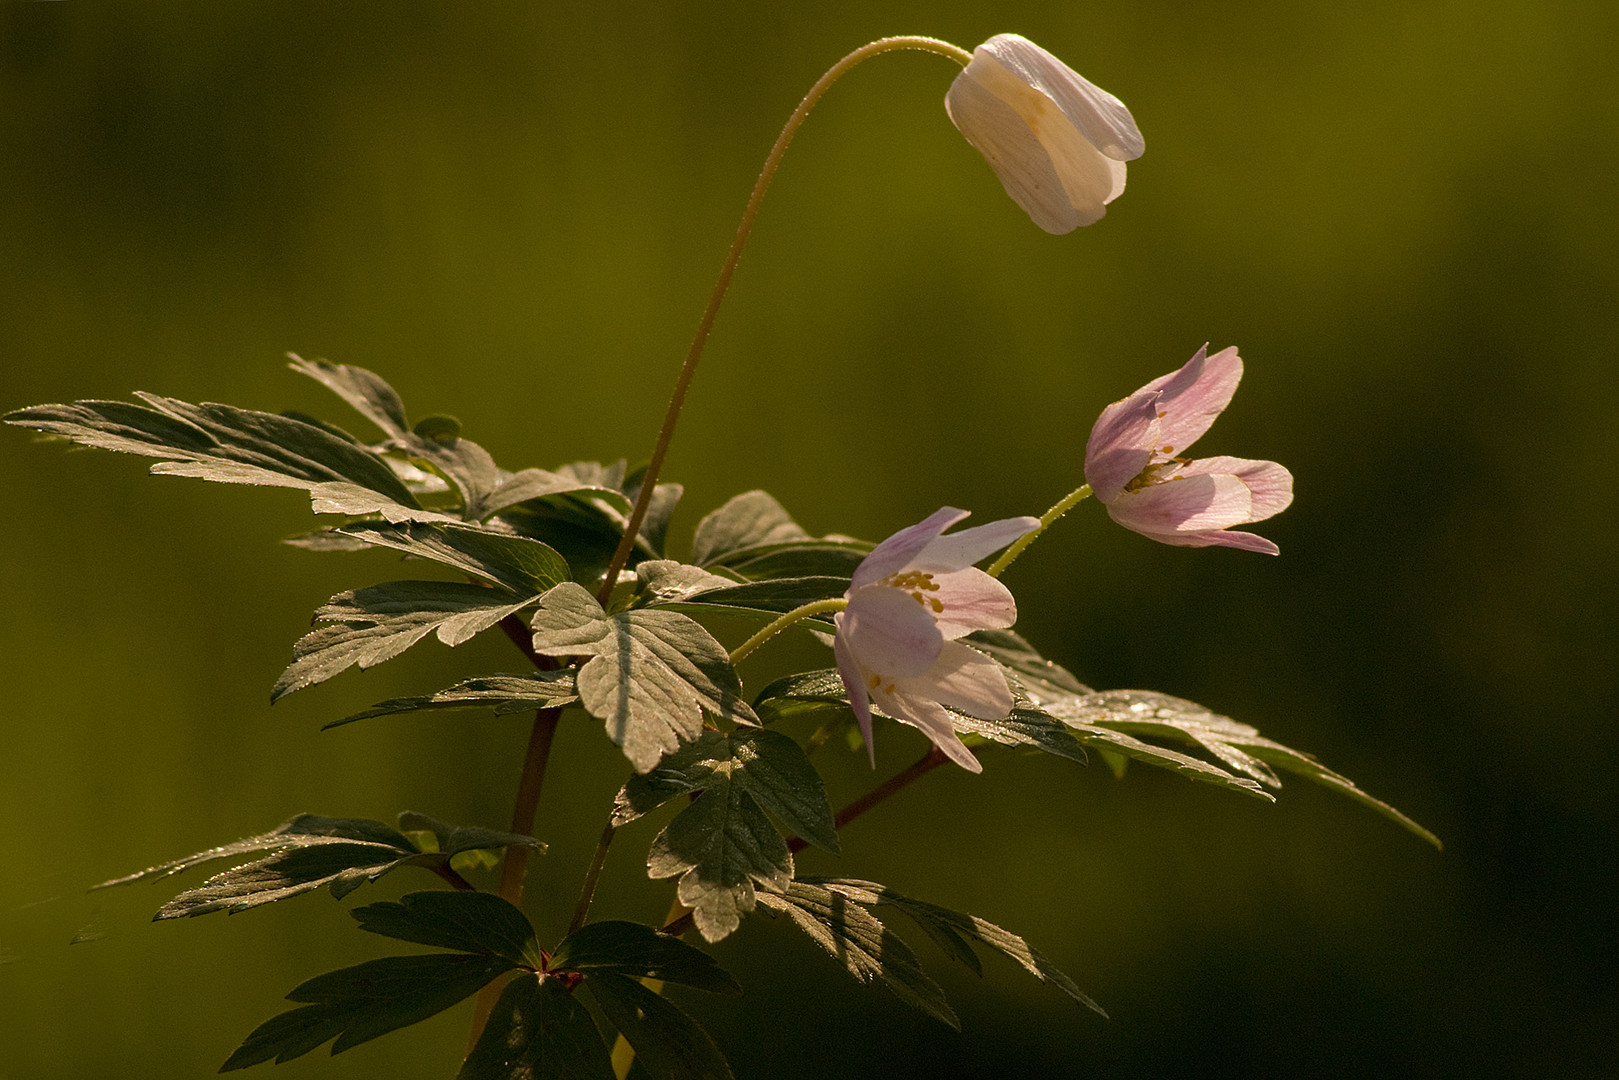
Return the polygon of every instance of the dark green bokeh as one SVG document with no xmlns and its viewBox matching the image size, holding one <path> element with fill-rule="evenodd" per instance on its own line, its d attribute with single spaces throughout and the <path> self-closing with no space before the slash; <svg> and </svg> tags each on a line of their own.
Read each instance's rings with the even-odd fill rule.
<svg viewBox="0 0 1619 1080">
<path fill-rule="evenodd" d="M 1114 1014 L 1106 1023 L 993 959 L 981 984 L 919 941 L 966 1023 L 959 1036 L 846 979 L 789 928 L 759 918 L 716 951 L 748 990 L 734 1002 L 679 998 L 707 1022 L 743 1077 L 1598 1076 L 1619 1068 L 1615 935 L 1616 497 L 1606 470 L 1615 424 L 1615 9 L 1597 2 L 818 4 L 814 5 L 0 4 L 0 407 L 150 392 L 348 419 L 334 399 L 281 366 L 285 350 L 376 368 L 418 414 L 452 412 L 508 467 L 647 454 L 673 375 L 765 149 L 802 91 L 842 53 L 884 33 L 928 33 L 969 45 L 1006 29 L 1028 34 L 1131 104 L 1149 147 L 1105 221 L 1067 237 L 1046 237 L 1015 208 L 938 107 L 952 68 L 937 56 L 893 55 L 854 72 L 819 107 L 789 156 L 720 320 L 668 467 L 688 488 L 675 539 L 731 493 L 765 486 L 813 529 L 879 537 L 949 502 L 988 518 L 1038 511 L 1079 482 L 1083 440 L 1099 407 L 1183 362 L 1201 342 L 1242 347 L 1248 382 L 1199 451 L 1279 459 L 1298 476 L 1297 505 L 1263 528 L 1283 557 L 1161 548 L 1081 507 L 1010 572 L 1027 635 L 1096 686 L 1150 686 L 1198 700 L 1312 752 L 1443 835 L 1442 855 L 1346 801 L 1292 782 L 1273 808 L 1136 768 L 1126 778 L 997 750 L 982 777 L 942 773 L 844 833 L 844 857 L 804 856 L 811 871 L 870 877 L 1023 932 Z M 503 640 L 437 647 L 267 706 L 267 692 L 313 608 L 334 592 L 398 573 L 386 556 L 316 556 L 275 544 L 310 524 L 303 496 L 143 477 L 143 463 L 41 447 L 6 431 L 0 585 L 8 676 L 0 759 L 0 1021 L 7 1078 L 206 1076 L 305 977 L 380 954 L 342 910 L 422 884 L 390 881 L 342 906 L 318 896 L 237 917 L 145 926 L 162 886 L 85 895 L 86 884 L 270 827 L 299 811 L 386 818 L 406 807 L 463 823 L 504 826 L 525 731 L 521 720 L 470 714 L 379 720 L 322 734 L 318 725 L 376 701 L 521 663 Z M 565 726 L 548 787 L 530 906 L 544 933 L 558 933 L 622 765 L 583 719 Z M 465 1009 L 328 1061 L 322 1051 L 275 1075 L 448 1077 L 464 1047 Z M 637 869 L 651 831 L 621 839 L 604 882 L 601 917 L 656 918 L 667 899 Z M 871 783 L 853 755 L 828 770 L 836 803 Z M 920 752 L 914 732 L 889 731 L 878 747 L 886 771 Z"/>
</svg>

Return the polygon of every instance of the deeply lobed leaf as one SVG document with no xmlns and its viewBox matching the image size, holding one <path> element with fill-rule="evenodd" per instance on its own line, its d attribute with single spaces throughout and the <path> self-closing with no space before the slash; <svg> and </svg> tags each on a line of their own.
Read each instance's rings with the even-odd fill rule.
<svg viewBox="0 0 1619 1080">
<path fill-rule="evenodd" d="M 207 862 L 267 851 L 265 856 L 214 875 L 197 888 L 183 892 L 158 910 L 157 920 L 199 915 L 221 910 L 239 911 L 327 887 L 338 898 L 400 866 L 441 867 L 461 851 L 519 844 L 543 849 L 544 845 L 532 838 L 483 830 L 458 830 L 421 815 L 402 815 L 412 829 L 425 824 L 441 837 L 439 851 L 423 851 L 400 831 L 371 819 L 338 819 L 304 813 L 268 832 L 172 861 L 96 886 L 101 888 L 171 875 Z"/>
<path fill-rule="evenodd" d="M 816 883 L 797 880 L 778 892 L 760 892 L 758 902 L 771 910 L 782 912 L 862 983 L 880 982 L 903 1001 L 959 1031 L 961 1024 L 936 983 L 922 970 L 914 952 L 875 917 L 847 895 Z"/>
<path fill-rule="evenodd" d="M 636 1052 L 636 1064 L 650 1080 L 733 1080 L 733 1074 L 714 1041 L 686 1013 L 657 993 L 627 976 L 603 972 L 590 976 L 585 983 L 608 1019 Z"/>
<path fill-rule="evenodd" d="M 741 989 L 732 976 L 717 965 L 709 955 L 651 927 L 636 923 L 610 920 L 589 924 L 572 933 L 559 944 L 551 956 L 549 970 L 581 972 L 593 978 L 603 974 L 654 978 L 716 993 L 739 994 Z"/>
<path fill-rule="evenodd" d="M 504 989 L 479 1039 L 459 1071 L 457 1080 L 614 1080 L 611 1058 L 589 1013 L 559 979 L 526 975 L 515 976 Z"/>
<path fill-rule="evenodd" d="M 542 655 L 589 657 L 576 676 L 577 693 L 586 710 L 603 721 L 609 738 L 620 747 L 638 772 L 647 772 L 666 754 L 700 734 L 704 712 L 729 721 L 756 724 L 758 719 L 741 695 L 741 686 L 724 648 L 703 628 L 686 616 L 671 611 L 635 610 L 609 615 L 581 585 L 568 581 L 546 592 L 532 621 L 534 650 Z"/>
<path fill-rule="evenodd" d="M 289 1000 L 311 1003 L 278 1015 L 256 1028 L 220 1068 L 220 1072 L 232 1071 L 273 1059 L 279 1063 L 294 1059 L 333 1039 L 333 1055 L 376 1037 L 423 1020 L 465 999 L 514 966 L 509 960 L 495 956 L 453 954 L 382 958 L 322 975 L 301 984 L 288 995 Z"/>
</svg>

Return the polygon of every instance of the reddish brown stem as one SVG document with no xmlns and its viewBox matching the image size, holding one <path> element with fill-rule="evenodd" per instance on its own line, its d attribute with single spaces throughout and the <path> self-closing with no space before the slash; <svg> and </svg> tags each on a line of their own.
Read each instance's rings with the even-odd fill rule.
<svg viewBox="0 0 1619 1080">
<path fill-rule="evenodd" d="M 835 815 L 835 826 L 839 829 L 948 760 L 946 756 L 934 746 L 928 752 L 910 766 L 842 809 Z M 788 839 L 789 850 L 794 853 L 803 850 L 809 843 L 797 836 Z"/>
</svg>

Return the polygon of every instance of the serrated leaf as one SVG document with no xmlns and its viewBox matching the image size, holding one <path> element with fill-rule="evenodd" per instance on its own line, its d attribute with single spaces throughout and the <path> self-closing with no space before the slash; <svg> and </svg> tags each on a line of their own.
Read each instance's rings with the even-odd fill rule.
<svg viewBox="0 0 1619 1080">
<path fill-rule="evenodd" d="M 1061 722 L 1032 707 L 1015 707 L 1006 718 L 999 720 L 984 720 L 953 709 L 947 710 L 958 734 L 974 735 L 1005 745 L 1030 747 L 1083 764 L 1087 763 L 1088 759 L 1083 746 Z"/>
<path fill-rule="evenodd" d="M 181 893 L 161 908 L 154 918 L 161 919 L 200 915 L 220 910 L 240 911 L 328 886 L 338 898 L 400 866 L 415 865 L 430 869 L 445 864 L 456 851 L 423 852 L 402 833 L 384 823 L 368 819 L 344 819 L 301 814 L 269 832 L 178 859 L 96 886 L 100 888 L 169 876 L 210 861 L 261 853 L 266 856 L 214 875 L 197 888 Z M 477 838 L 503 846 L 514 843 L 536 846 L 539 841 L 507 834 L 484 834 Z"/>
<path fill-rule="evenodd" d="M 521 974 L 510 981 L 493 1010 L 479 1040 L 462 1065 L 457 1080 L 615 1080 L 610 1056 L 589 1013 L 556 978 L 539 978 Z"/>
<path fill-rule="evenodd" d="M 494 497 L 506 478 L 483 447 L 462 436 L 460 422 L 449 416 L 429 416 L 411 427 L 398 394 L 383 379 L 366 369 L 319 360 L 307 361 L 293 355 L 290 367 L 323 383 L 379 427 L 387 437 L 387 448 L 425 465 L 448 481 L 460 498 L 463 518 L 474 521 L 487 517 L 505 503 L 497 503 Z M 369 511 L 350 509 L 337 512 L 364 513 Z"/>
<path fill-rule="evenodd" d="M 881 982 L 903 1001 L 959 1031 L 960 1023 L 937 984 L 924 972 L 911 949 L 861 905 L 823 885 L 796 880 L 782 892 L 760 892 L 758 900 L 764 907 L 786 913 L 794 923 L 843 965 L 852 976 L 862 983 Z"/>
<path fill-rule="evenodd" d="M 836 577 L 848 581 L 874 545 L 867 542 L 851 540 L 841 540 L 833 542 L 823 541 L 762 547 L 740 554 L 722 567 L 750 580 L 819 576 Z"/>
<path fill-rule="evenodd" d="M 658 994 L 630 978 L 620 975 L 600 973 L 591 975 L 585 983 L 612 1024 L 636 1052 L 636 1062 L 650 1080 L 733 1080 L 733 1073 L 712 1038 L 683 1011 Z"/>
<path fill-rule="evenodd" d="M 369 718 L 415 711 L 490 708 L 498 715 L 562 707 L 578 700 L 573 688 L 574 673 L 571 668 L 523 675 L 496 675 L 471 678 L 432 695 L 405 697 L 389 699 L 360 712 L 323 726 L 330 728 Z"/>
<path fill-rule="evenodd" d="M 419 508 L 419 503 L 376 453 L 324 427 L 293 418 L 214 404 L 195 405 L 151 394 L 136 394 L 143 404 L 109 401 L 82 401 L 69 405 L 46 405 L 7 414 L 6 422 L 68 437 L 81 445 L 163 459 L 151 468 L 153 473 L 188 476 L 221 482 L 296 488 L 314 492 L 328 484 L 347 484 L 373 493 L 402 508 Z"/>
<path fill-rule="evenodd" d="M 299 1057 L 334 1038 L 333 1055 L 373 1038 L 423 1020 L 463 1000 L 514 966 L 509 960 L 496 956 L 456 954 L 383 958 L 325 974 L 302 983 L 288 995 L 288 1000 L 311 1003 L 274 1017 L 254 1030 L 219 1070 L 232 1071 L 273 1059 L 280 1063 Z"/>
<path fill-rule="evenodd" d="M 602 974 L 654 978 L 716 993 L 739 994 L 742 987 L 707 954 L 651 927 L 626 921 L 604 921 L 586 925 L 563 940 L 552 953 L 549 970 L 582 972 L 593 979 Z"/>
<path fill-rule="evenodd" d="M 401 437 L 410 427 L 401 398 L 386 381 L 371 371 L 355 366 L 335 364 L 323 359 L 306 360 L 294 354 L 289 354 L 290 368 L 314 379 L 326 386 L 391 437 Z"/>
<path fill-rule="evenodd" d="M 834 854 L 839 851 L 833 818 L 821 778 L 797 743 L 786 735 L 760 728 L 747 728 L 727 734 L 711 731 L 662 760 L 651 772 L 631 778 L 617 798 L 612 820 L 615 827 L 629 823 L 676 795 L 737 787 L 751 795 L 758 805 L 804 839 Z"/>
<path fill-rule="evenodd" d="M 620 746 L 638 772 L 647 772 L 664 756 L 701 733 L 704 711 L 731 722 L 757 724 L 757 719 L 741 694 L 741 685 L 724 649 L 700 624 L 677 612 L 639 609 L 608 615 L 589 592 L 577 583 L 566 582 L 546 592 L 532 621 L 534 650 L 542 655 L 590 657 L 576 675 L 576 690 L 586 710 L 604 722 L 609 739 Z"/>
<path fill-rule="evenodd" d="M 393 658 L 431 633 L 453 648 L 533 602 L 535 595 L 459 582 L 397 581 L 339 594 L 315 612 L 315 620 L 332 623 L 309 632 L 294 645 L 294 660 L 279 677 L 271 692 L 272 702 L 289 693 L 327 680 L 354 665 L 364 670 Z"/>
<path fill-rule="evenodd" d="M 1082 743 L 1060 722 L 1030 705 L 1028 697 L 1022 692 L 1016 674 L 1010 677 L 1018 705 L 1002 720 L 985 720 L 951 709 L 947 710 L 958 733 L 964 736 L 976 736 L 1004 745 L 1027 746 L 1084 764 L 1088 760 Z M 823 669 L 778 679 L 763 689 L 755 703 L 756 711 L 765 723 L 809 717 L 820 723 L 834 722 L 846 713 L 852 714 L 846 690 L 836 669 Z M 871 707 L 873 716 L 895 720 L 873 703 Z"/>
<path fill-rule="evenodd" d="M 706 792 L 685 809 L 655 838 L 646 861 L 650 878 L 678 877 L 677 898 L 693 912 L 693 922 L 706 941 L 720 941 L 736 929 L 742 917 L 755 908 L 756 884 L 785 889 L 793 871 L 793 859 L 784 840 L 751 796 L 738 784 Z"/>
<path fill-rule="evenodd" d="M 359 522 L 340 527 L 337 532 L 369 544 L 398 550 L 410 556 L 430 560 L 519 593 L 535 596 L 568 579 L 570 571 L 567 562 L 558 552 L 542 542 L 473 525 L 419 523 Z"/>
<path fill-rule="evenodd" d="M 399 828 L 405 832 L 427 832 L 433 835 L 438 853 L 453 856 L 464 852 L 490 850 L 513 846 L 527 846 L 543 852 L 547 845 L 533 837 L 474 826 L 454 826 L 415 811 L 403 811 L 398 816 Z"/>
<path fill-rule="evenodd" d="M 829 851 L 838 851 L 832 814 L 819 777 L 797 744 L 786 735 L 762 729 L 742 729 L 728 735 L 710 731 L 666 759 L 648 775 L 633 777 L 617 798 L 613 825 L 623 825 L 678 794 L 701 792 L 654 840 L 648 856 L 648 874 L 655 879 L 678 876 L 677 898 L 693 911 L 693 922 L 707 941 L 718 941 L 736 929 L 741 917 L 754 909 L 756 885 L 784 889 L 793 872 L 793 857 L 766 811 L 803 838 Z"/>
<path fill-rule="evenodd" d="M 845 537 L 834 536 L 815 538 L 797 524 L 776 499 L 764 491 L 756 490 L 736 496 L 704 518 L 697 527 L 692 546 L 691 562 L 709 569 L 727 565 L 751 579 L 815 575 L 842 576 L 846 581 L 871 545 Z"/>
<path fill-rule="evenodd" d="M 1257 730 L 1184 699 L 1149 691 L 1117 690 L 1063 699 L 1046 706 L 1046 710 L 1069 724 L 1082 739 L 1095 730 L 1114 731 L 1123 736 L 1146 735 L 1174 739 L 1200 747 L 1232 768 L 1276 788 L 1281 783 L 1269 766 L 1274 765 L 1335 790 L 1376 811 L 1435 846 L 1442 847 L 1440 839 L 1392 806 L 1370 796 L 1347 778 L 1319 764 L 1312 757 L 1260 736 Z M 1142 756 L 1115 744 L 1123 752 L 1142 760 Z"/>
<path fill-rule="evenodd" d="M 513 905 L 493 893 L 443 890 L 408 894 L 396 902 L 372 903 L 350 912 L 365 931 L 401 940 L 460 951 L 502 957 L 516 965 L 539 969 L 542 963 L 531 922 Z"/>
<path fill-rule="evenodd" d="M 739 584 L 726 582 L 666 599 L 655 600 L 654 605 L 689 611 L 721 610 L 762 617 L 767 620 L 810 603 L 844 596 L 849 588 L 849 579 L 828 576 L 782 578 Z M 828 614 L 807 619 L 806 624 L 828 630 L 833 629 L 832 616 Z"/>
<path fill-rule="evenodd" d="M 735 580 L 715 574 L 700 567 L 671 560 L 646 560 L 636 566 L 637 593 L 649 603 L 656 605 L 674 603 L 696 593 L 712 589 L 729 587 L 738 584 Z"/>
<path fill-rule="evenodd" d="M 952 955 L 966 963 L 976 972 L 981 969 L 964 939 L 977 941 L 1012 959 L 1037 978 L 1057 988 L 1077 1002 L 1106 1017 L 1106 1013 L 1068 977 L 1022 938 L 986 920 L 901 895 L 880 884 L 850 879 L 805 879 L 863 904 L 889 905 L 903 911 Z"/>
<path fill-rule="evenodd" d="M 811 539 L 810 534 L 797 524 L 775 498 L 762 490 L 753 490 L 734 497 L 702 519 L 697 526 L 691 548 L 691 562 L 703 566 L 720 563 L 734 553 L 762 545 L 788 543 Z"/>
</svg>

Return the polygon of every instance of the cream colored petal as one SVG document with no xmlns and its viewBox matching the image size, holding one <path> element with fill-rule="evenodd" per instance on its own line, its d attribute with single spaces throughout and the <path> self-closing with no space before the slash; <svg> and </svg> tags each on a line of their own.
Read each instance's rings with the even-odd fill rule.
<svg viewBox="0 0 1619 1080">
<path fill-rule="evenodd" d="M 1002 33 L 975 49 L 974 60 L 987 55 L 997 61 L 1018 79 L 1051 98 L 1085 140 L 1107 156 L 1120 162 L 1137 159 L 1144 151 L 1144 141 L 1129 111 L 1119 99 L 1085 79 L 1049 52 L 1020 35 Z M 1119 175 L 1122 190 L 1122 168 Z"/>
<path fill-rule="evenodd" d="M 1041 229 L 1053 234 L 1066 234 L 1103 216 L 1099 204 L 1093 213 L 1085 214 L 1076 209 L 1049 153 L 1018 109 L 984 87 L 967 69 L 954 80 L 945 100 L 948 116 L 965 138 L 987 160 L 1008 194 Z M 1048 99 L 1044 99 L 1053 112 L 1058 112 Z M 1025 87 L 1029 94 L 1040 95 Z"/>
</svg>

